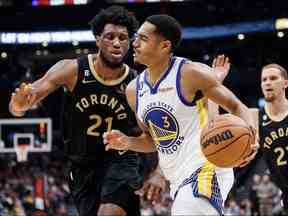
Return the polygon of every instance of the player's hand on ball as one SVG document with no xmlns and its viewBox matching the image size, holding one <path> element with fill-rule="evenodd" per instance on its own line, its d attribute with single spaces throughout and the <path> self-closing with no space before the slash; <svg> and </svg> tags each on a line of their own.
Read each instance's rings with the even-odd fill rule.
<svg viewBox="0 0 288 216">
<path fill-rule="evenodd" d="M 250 147 L 251 150 L 249 154 L 244 158 L 242 162 L 239 166 L 239 167 L 243 167 L 250 163 L 250 161 L 252 161 L 254 159 L 258 152 L 259 147 L 260 147 L 257 136 L 256 135 L 256 129 L 252 127 L 250 127 L 252 131 L 252 132 L 254 135 L 255 142 L 252 143 Z"/>
<path fill-rule="evenodd" d="M 15 89 L 16 90 L 12 93 L 11 100 L 11 105 L 14 111 L 22 112 L 23 111 L 27 111 L 32 106 L 35 101 L 36 97 L 36 95 L 37 94 L 33 93 L 33 88 L 31 84 L 22 83 L 19 87 Z"/>
<path fill-rule="evenodd" d="M 138 190 L 134 193 L 140 196 L 146 196 L 147 200 L 148 200 L 153 204 L 155 204 L 157 200 L 159 200 L 161 193 L 165 191 L 167 184 L 167 182 L 165 178 L 158 172 L 155 172 L 151 173 L 148 179 L 144 182 L 143 187 Z"/>
<path fill-rule="evenodd" d="M 108 151 L 109 149 L 120 150 L 128 150 L 130 145 L 129 144 L 129 137 L 124 134 L 118 130 L 110 130 L 112 131 L 105 132 L 103 135 L 103 140 L 105 145 L 105 150 Z"/>
</svg>

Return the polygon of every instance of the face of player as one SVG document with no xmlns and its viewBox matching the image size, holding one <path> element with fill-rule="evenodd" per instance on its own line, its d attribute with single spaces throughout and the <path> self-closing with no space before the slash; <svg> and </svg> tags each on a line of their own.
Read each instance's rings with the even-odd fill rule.
<svg viewBox="0 0 288 216">
<path fill-rule="evenodd" d="M 106 64 L 108 66 L 112 68 L 116 68 L 121 66 L 123 63 L 127 54 L 128 53 L 130 40 L 127 28 L 123 26 L 119 25 L 110 24 L 106 24 L 101 35 L 97 36 L 96 39 L 96 44 L 99 49 L 99 54 L 101 58 Z"/>
<path fill-rule="evenodd" d="M 285 96 L 285 89 L 287 85 L 287 82 L 281 74 L 280 70 L 276 68 L 267 68 L 262 71 L 261 78 L 261 86 L 264 97 L 267 102 L 271 102 L 278 98 L 279 97 Z"/>
<path fill-rule="evenodd" d="M 156 26 L 148 22 L 144 22 L 136 33 L 134 42 L 133 43 L 133 48 L 134 52 L 133 56 L 134 58 L 134 62 L 148 66 L 153 64 L 154 63 L 162 56 L 164 52 L 167 52 L 167 48 L 164 43 L 168 41 L 155 32 L 156 30 Z"/>
</svg>

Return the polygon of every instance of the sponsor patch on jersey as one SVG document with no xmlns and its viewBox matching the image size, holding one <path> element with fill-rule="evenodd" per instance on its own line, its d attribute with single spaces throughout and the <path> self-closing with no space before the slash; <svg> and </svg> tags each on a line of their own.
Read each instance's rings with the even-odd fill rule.
<svg viewBox="0 0 288 216">
<path fill-rule="evenodd" d="M 167 87 L 165 88 L 159 88 L 158 92 L 159 91 L 160 92 L 165 92 L 170 91 L 174 89 L 174 87 Z"/>
<path fill-rule="evenodd" d="M 83 84 L 93 83 L 96 82 L 95 78 L 93 76 L 89 76 L 91 75 L 90 70 L 84 70 L 84 77 L 82 81 Z"/>
<path fill-rule="evenodd" d="M 268 122 L 264 121 L 262 122 L 262 126 L 264 126 L 264 127 L 272 123 L 271 119 L 270 121 L 266 121 Z"/>
</svg>

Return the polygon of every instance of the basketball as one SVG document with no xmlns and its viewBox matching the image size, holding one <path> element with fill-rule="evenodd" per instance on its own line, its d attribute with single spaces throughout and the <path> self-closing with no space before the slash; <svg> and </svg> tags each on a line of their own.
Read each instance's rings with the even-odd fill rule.
<svg viewBox="0 0 288 216">
<path fill-rule="evenodd" d="M 219 167 L 234 167 L 242 163 L 243 157 L 247 156 L 251 151 L 250 145 L 255 141 L 254 135 L 251 129 L 245 121 L 238 117 L 231 114 L 225 114 L 218 116 L 206 125 L 206 127 L 202 130 L 200 139 L 201 147 L 203 153 L 209 162 Z"/>
</svg>

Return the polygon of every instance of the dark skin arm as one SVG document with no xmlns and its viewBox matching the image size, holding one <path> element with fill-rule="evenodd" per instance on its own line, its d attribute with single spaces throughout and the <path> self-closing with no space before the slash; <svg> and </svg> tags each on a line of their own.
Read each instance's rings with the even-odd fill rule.
<svg viewBox="0 0 288 216">
<path fill-rule="evenodd" d="M 35 104 L 39 102 L 48 95 L 57 89 L 62 86 L 66 88 L 70 91 L 72 91 L 77 81 L 77 74 L 78 66 L 76 60 L 61 60 L 49 69 L 43 77 L 37 80 L 31 84 L 21 83 L 19 87 L 15 89 L 15 90 L 12 94 L 9 105 L 9 109 L 11 113 L 15 116 L 23 116 L 27 110 L 28 110 Z"/>
</svg>

